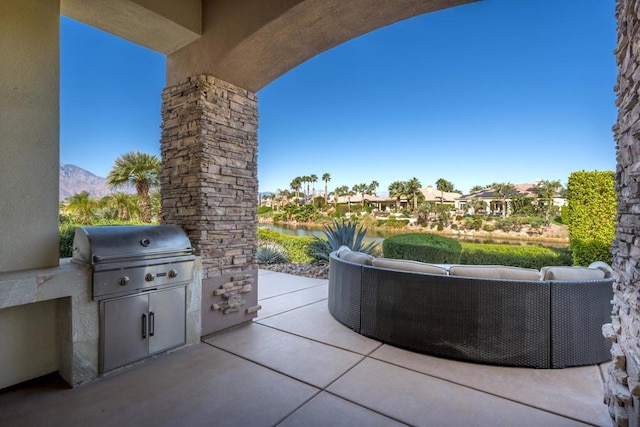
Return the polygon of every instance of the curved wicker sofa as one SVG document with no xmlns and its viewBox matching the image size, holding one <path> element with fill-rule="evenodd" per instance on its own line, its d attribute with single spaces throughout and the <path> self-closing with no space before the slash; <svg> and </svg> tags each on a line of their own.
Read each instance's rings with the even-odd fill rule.
<svg viewBox="0 0 640 427">
<path fill-rule="evenodd" d="M 485 279 L 411 272 L 370 266 L 340 259 L 335 252 L 330 255 L 329 291 L 328 306 L 333 317 L 356 332 L 391 345 L 440 357 L 497 365 L 542 368 L 559 368 L 600 363 L 610 360 L 610 342 L 603 337 L 601 327 L 611 320 L 612 279 L 578 281 Z"/>
</svg>

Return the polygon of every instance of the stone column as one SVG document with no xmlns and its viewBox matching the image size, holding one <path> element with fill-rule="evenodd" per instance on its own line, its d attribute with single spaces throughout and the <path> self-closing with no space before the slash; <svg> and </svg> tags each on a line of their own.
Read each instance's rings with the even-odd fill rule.
<svg viewBox="0 0 640 427">
<path fill-rule="evenodd" d="M 616 87 L 618 114 L 617 122 L 613 128 L 617 145 L 617 162 L 618 224 L 613 247 L 613 264 L 615 275 L 612 322 L 603 328 L 604 334 L 613 342 L 612 349 L 613 363 L 608 373 L 609 377 L 605 389 L 605 401 L 608 405 L 610 414 L 618 426 L 637 426 L 640 422 L 640 245 L 640 109 L 639 99 L 640 79 L 640 7 L 636 0 L 618 0 L 616 15 L 618 20 L 618 44 L 615 52 L 619 71 Z"/>
<path fill-rule="evenodd" d="M 257 310 L 257 268 L 255 263 L 258 189 L 257 176 L 257 99 L 254 93 L 208 75 L 198 75 L 163 90 L 162 114 L 163 122 L 161 147 L 163 166 L 161 181 L 162 203 L 162 222 L 179 224 L 185 229 L 203 263 L 202 334 L 206 335 L 253 319 Z"/>
<path fill-rule="evenodd" d="M 1 0 L 0 5 L 0 137 L 0 217 L 0 272 L 57 266 L 59 262 L 58 240 L 59 142 L 59 38 L 60 6 L 58 0 Z"/>
</svg>

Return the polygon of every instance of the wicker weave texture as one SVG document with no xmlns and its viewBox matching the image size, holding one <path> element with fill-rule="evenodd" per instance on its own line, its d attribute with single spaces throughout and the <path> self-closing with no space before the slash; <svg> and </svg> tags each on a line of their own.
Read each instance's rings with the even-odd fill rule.
<svg viewBox="0 0 640 427">
<path fill-rule="evenodd" d="M 329 287 L 328 304 L 329 310 L 333 317 L 356 332 L 360 332 L 361 312 L 361 300 L 362 266 L 358 264 L 342 261 L 332 255 L 330 258 L 329 273 Z"/>
<path fill-rule="evenodd" d="M 332 255 L 330 266 L 329 291 L 329 310 L 335 318 L 355 331 L 385 343 L 415 351 L 454 359 L 498 365 L 543 368 L 557 368 L 601 363 L 610 359 L 610 343 L 600 335 L 602 325 L 609 322 L 611 314 L 612 279 L 585 282 L 521 281 L 456 277 L 383 269 L 346 262 Z"/>
<path fill-rule="evenodd" d="M 456 359 L 511 366 L 548 367 L 550 362 L 549 344 L 549 285 L 543 282 L 535 283 L 502 280 L 474 279 L 412 273 L 363 267 L 363 282 L 362 333 L 390 344 L 420 352 Z"/>
<path fill-rule="evenodd" d="M 551 292 L 553 303 L 551 316 L 552 336 L 552 367 L 559 368 L 604 362 L 611 359 L 611 343 L 602 334 L 602 325 L 611 322 L 612 307 L 610 303 L 613 296 L 612 280 L 599 280 L 576 283 L 572 282 L 551 282 Z"/>
</svg>

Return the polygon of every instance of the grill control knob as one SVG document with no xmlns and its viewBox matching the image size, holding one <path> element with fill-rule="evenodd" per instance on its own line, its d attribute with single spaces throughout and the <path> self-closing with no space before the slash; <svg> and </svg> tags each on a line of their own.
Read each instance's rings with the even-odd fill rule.
<svg viewBox="0 0 640 427">
<path fill-rule="evenodd" d="M 154 274 L 150 273 L 147 273 L 145 276 L 145 280 L 149 282 L 153 281 L 155 278 Z"/>
<path fill-rule="evenodd" d="M 118 282 L 121 286 L 125 286 L 129 284 L 130 278 L 126 276 L 124 276 L 119 278 Z"/>
<path fill-rule="evenodd" d="M 170 278 L 174 278 L 178 276 L 178 271 L 174 269 L 171 269 L 168 273 L 168 274 Z"/>
</svg>

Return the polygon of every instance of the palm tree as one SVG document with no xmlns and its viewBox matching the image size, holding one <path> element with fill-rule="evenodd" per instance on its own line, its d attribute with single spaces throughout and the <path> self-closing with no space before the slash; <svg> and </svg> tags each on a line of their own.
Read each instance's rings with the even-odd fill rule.
<svg viewBox="0 0 640 427">
<path fill-rule="evenodd" d="M 162 203 L 162 199 L 160 190 L 157 188 L 150 192 L 150 197 L 151 207 L 152 211 L 157 218 L 161 218 Z"/>
<path fill-rule="evenodd" d="M 562 188 L 562 184 L 558 180 L 552 181 L 546 180 L 542 180 L 537 183 L 533 190 L 533 191 L 539 198 L 542 202 L 542 209 L 544 213 L 545 221 L 546 224 L 549 224 L 550 220 L 551 209 L 553 206 L 553 199 L 559 192 Z"/>
<path fill-rule="evenodd" d="M 368 186 L 363 183 L 359 183 L 361 184 L 353 185 L 352 190 L 353 194 L 358 194 L 358 192 L 361 196 L 361 200 L 362 208 L 364 211 L 365 203 L 365 194 L 367 190 Z"/>
<path fill-rule="evenodd" d="M 158 185 L 159 177 L 161 170 L 161 164 L 159 160 L 155 155 L 134 151 L 124 154 L 116 159 L 113 167 L 107 177 L 107 185 L 114 187 L 122 186 L 128 183 L 135 185 L 136 191 L 141 208 L 142 214 L 141 220 L 146 223 L 151 222 L 151 203 L 149 192 L 151 187 Z"/>
<path fill-rule="evenodd" d="M 345 194 L 347 196 L 348 204 L 348 211 L 351 212 L 351 197 L 355 195 L 355 191 L 352 189 L 348 189 Z"/>
<path fill-rule="evenodd" d="M 439 178 L 436 182 L 436 187 L 441 193 L 440 202 L 442 205 L 444 198 L 443 192 L 452 192 L 454 189 L 454 184 L 448 181 L 443 178 Z"/>
<path fill-rule="evenodd" d="M 344 185 L 336 188 L 335 187 L 334 193 L 336 205 L 336 209 L 337 208 L 339 197 L 346 195 L 350 192 L 349 187 L 345 185 Z"/>
<path fill-rule="evenodd" d="M 465 208 L 468 210 L 471 209 L 474 215 L 480 212 L 484 212 L 486 209 L 486 202 L 479 198 L 474 198 L 466 202 Z"/>
<path fill-rule="evenodd" d="M 502 201 L 502 217 L 506 219 L 507 207 L 507 199 L 512 197 L 516 194 L 516 190 L 513 184 L 509 182 L 505 183 L 495 183 L 490 186 L 493 190 L 494 194 Z"/>
<path fill-rule="evenodd" d="M 295 193 L 296 202 L 300 201 L 299 200 L 299 192 L 302 186 L 302 180 L 304 180 L 300 177 L 295 177 L 290 184 L 290 187 Z"/>
<path fill-rule="evenodd" d="M 308 176 L 303 176 L 301 179 L 303 184 L 306 184 L 306 190 L 305 192 L 303 187 L 303 189 L 305 201 L 309 193 L 309 187 L 310 177 Z"/>
<path fill-rule="evenodd" d="M 96 218 L 96 212 L 99 206 L 98 201 L 91 198 L 88 191 L 83 191 L 73 195 L 66 199 L 64 210 L 63 212 L 77 215 L 80 222 L 84 224 L 90 224 L 92 219 Z"/>
<path fill-rule="evenodd" d="M 485 186 L 477 185 L 473 185 L 475 186 L 471 187 L 470 192 L 471 193 L 477 192 L 481 191 L 487 187 Z"/>
<path fill-rule="evenodd" d="M 407 192 L 412 195 L 413 201 L 413 207 L 414 211 L 417 210 L 418 202 L 418 194 L 420 193 L 421 185 L 420 181 L 417 178 L 413 177 L 413 178 L 408 181 L 407 180 L 406 186 Z"/>
<path fill-rule="evenodd" d="M 406 182 L 400 181 L 395 181 L 390 184 L 388 188 L 390 196 L 396 198 L 396 212 L 398 212 L 400 208 L 400 203 L 401 197 L 407 193 L 406 186 Z"/>
<path fill-rule="evenodd" d="M 108 203 L 112 204 L 117 210 L 118 214 L 118 218 L 124 221 L 131 220 L 132 216 L 138 213 L 137 204 L 137 199 L 134 195 L 121 192 L 113 193 L 109 198 Z"/>
<path fill-rule="evenodd" d="M 312 199 L 315 195 L 315 184 L 318 180 L 318 179 L 317 175 L 313 174 L 309 176 L 309 179 L 312 184 Z"/>
<path fill-rule="evenodd" d="M 378 182 L 374 180 L 368 186 L 367 190 L 368 194 L 375 196 L 376 196 L 376 191 L 379 186 L 379 184 Z"/>
<path fill-rule="evenodd" d="M 322 176 L 322 181 L 324 181 L 325 185 L 325 199 L 328 200 L 328 183 L 331 179 L 331 177 L 329 173 L 324 173 Z"/>
</svg>

